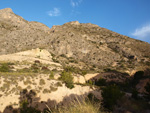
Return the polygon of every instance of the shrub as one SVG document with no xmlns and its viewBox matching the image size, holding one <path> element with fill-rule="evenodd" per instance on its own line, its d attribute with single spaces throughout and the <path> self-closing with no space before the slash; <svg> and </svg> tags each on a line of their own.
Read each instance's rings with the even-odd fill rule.
<svg viewBox="0 0 150 113">
<path fill-rule="evenodd" d="M 39 69 L 39 66 L 38 68 L 37 64 L 34 63 L 30 68 L 34 73 L 38 73 Z"/>
<path fill-rule="evenodd" d="M 62 83 L 61 82 L 57 82 L 55 85 L 58 87 L 61 87 L 62 85 Z"/>
<path fill-rule="evenodd" d="M 20 108 L 23 109 L 27 108 L 29 103 L 28 104 L 28 100 L 26 98 L 24 101 L 23 99 L 20 103 Z"/>
<path fill-rule="evenodd" d="M 54 75 L 53 71 L 51 71 L 49 77 L 50 79 L 54 79 Z"/>
<path fill-rule="evenodd" d="M 75 72 L 75 68 L 70 66 L 68 66 L 63 69 L 67 72 Z"/>
<path fill-rule="evenodd" d="M 24 81 L 24 85 L 32 84 L 31 80 L 30 79 L 26 79 L 26 81 Z"/>
<path fill-rule="evenodd" d="M 81 70 L 81 74 L 84 75 L 88 74 L 87 73 L 87 70 Z"/>
<path fill-rule="evenodd" d="M 93 85 L 93 81 L 91 80 L 89 80 L 88 83 L 88 85 L 92 86 Z"/>
<path fill-rule="evenodd" d="M 115 71 L 110 68 L 107 68 L 103 70 L 106 72 Z"/>
<path fill-rule="evenodd" d="M 83 75 L 87 74 L 87 70 L 82 70 L 82 69 L 70 66 L 67 66 L 63 69 L 67 72 L 70 72 Z"/>
<path fill-rule="evenodd" d="M 117 104 L 118 99 L 119 99 L 125 94 L 121 92 L 119 88 L 115 85 L 111 85 L 109 86 L 108 86 L 102 89 L 102 94 L 104 107 L 108 108 L 109 110 L 113 110 L 115 104 Z"/>
<path fill-rule="evenodd" d="M 38 84 L 43 85 L 45 84 L 45 83 L 44 79 L 40 79 L 40 83 Z"/>
<path fill-rule="evenodd" d="M 91 102 L 95 102 L 96 103 L 101 101 L 92 93 L 90 93 L 88 94 L 88 98 Z"/>
<path fill-rule="evenodd" d="M 57 91 L 58 88 L 51 86 L 50 85 L 50 90 L 53 91 Z"/>
<path fill-rule="evenodd" d="M 52 60 L 57 63 L 59 63 L 59 59 L 58 61 L 57 59 L 52 57 Z"/>
<path fill-rule="evenodd" d="M 72 72 L 69 72 L 63 71 L 61 75 L 61 78 L 60 79 L 64 81 L 67 87 L 71 89 L 74 87 L 73 82 L 73 77 L 71 73 Z"/>
<path fill-rule="evenodd" d="M 65 54 L 61 54 L 60 56 L 66 58 L 67 58 Z"/>
<path fill-rule="evenodd" d="M 100 86 L 105 86 L 106 84 L 106 80 L 102 78 L 99 78 L 99 80 L 95 82 L 95 85 Z"/>
<path fill-rule="evenodd" d="M 47 89 L 44 89 L 43 91 L 44 95 L 46 93 L 51 93 L 51 91 Z"/>
<path fill-rule="evenodd" d="M 41 68 L 42 72 L 46 74 L 50 72 L 51 71 L 47 68 L 49 67 L 44 66 Z"/>
<path fill-rule="evenodd" d="M 23 100 L 20 102 L 20 112 L 23 113 L 42 113 L 40 111 L 33 107 L 29 107 L 29 103 L 27 99 Z"/>
<path fill-rule="evenodd" d="M 9 72 L 10 70 L 10 68 L 8 64 L 4 63 L 0 66 L 0 72 Z"/>
</svg>

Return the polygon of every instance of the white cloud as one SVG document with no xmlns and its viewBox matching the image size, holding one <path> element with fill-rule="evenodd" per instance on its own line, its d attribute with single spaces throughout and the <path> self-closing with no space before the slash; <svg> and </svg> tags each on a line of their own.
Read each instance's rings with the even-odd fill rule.
<svg viewBox="0 0 150 113">
<path fill-rule="evenodd" d="M 60 16 L 61 14 L 60 10 L 58 9 L 60 8 L 53 8 L 53 10 L 49 11 L 48 14 L 50 16 Z"/>
<path fill-rule="evenodd" d="M 150 24 L 148 24 L 140 28 L 138 28 L 130 35 L 132 35 L 139 39 L 143 40 L 144 39 L 148 39 L 149 38 L 150 40 Z"/>
<path fill-rule="evenodd" d="M 82 2 L 84 0 L 71 0 L 71 6 L 74 7 L 79 6 Z"/>
</svg>

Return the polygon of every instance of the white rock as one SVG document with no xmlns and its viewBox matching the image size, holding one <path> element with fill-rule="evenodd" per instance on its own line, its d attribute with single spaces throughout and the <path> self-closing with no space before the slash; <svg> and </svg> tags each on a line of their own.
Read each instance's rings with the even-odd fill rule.
<svg viewBox="0 0 150 113">
<path fill-rule="evenodd" d="M 54 75 L 54 79 L 59 79 L 61 76 L 59 74 L 55 74 L 57 75 Z"/>
<path fill-rule="evenodd" d="M 86 82 L 84 77 L 80 75 L 76 75 L 78 76 L 73 76 L 73 82 L 75 83 L 79 83 L 84 84 Z"/>
<path fill-rule="evenodd" d="M 100 73 L 96 73 L 92 74 L 87 74 L 84 76 L 86 81 L 87 81 L 94 77 L 98 75 Z"/>
</svg>

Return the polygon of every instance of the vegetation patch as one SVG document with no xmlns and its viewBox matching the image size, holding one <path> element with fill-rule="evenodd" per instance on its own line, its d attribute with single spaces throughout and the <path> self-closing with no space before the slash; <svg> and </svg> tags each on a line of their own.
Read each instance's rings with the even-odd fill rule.
<svg viewBox="0 0 150 113">
<path fill-rule="evenodd" d="M 67 72 L 70 72 L 78 74 L 83 75 L 87 74 L 87 70 L 83 70 L 75 67 L 69 66 L 67 66 L 63 69 Z"/>
<path fill-rule="evenodd" d="M 51 71 L 49 77 L 50 79 L 54 79 L 54 75 L 53 71 Z"/>
<path fill-rule="evenodd" d="M 118 87 L 115 85 L 109 85 L 111 86 L 107 86 L 104 88 L 102 90 L 103 103 L 106 108 L 110 110 L 113 110 L 114 109 L 114 105 L 116 105 L 118 100 L 122 98 L 124 94 L 124 93 L 120 91 L 119 87 Z"/>
<path fill-rule="evenodd" d="M 45 85 L 45 80 L 44 79 L 40 79 L 39 85 Z"/>
<path fill-rule="evenodd" d="M 10 63 L 1 63 L 0 66 L 0 72 L 10 72 L 12 67 L 10 66 L 14 64 Z"/>
<path fill-rule="evenodd" d="M 98 81 L 95 82 L 95 85 L 100 86 L 106 86 L 106 79 L 100 78 L 99 77 Z"/>
<path fill-rule="evenodd" d="M 50 87 L 51 92 L 52 91 L 56 91 L 58 88 L 51 86 Z"/>
<path fill-rule="evenodd" d="M 57 82 L 55 85 L 55 86 L 60 87 L 62 86 L 62 83 L 61 82 Z"/>
<path fill-rule="evenodd" d="M 74 87 L 73 82 L 73 77 L 71 73 L 72 72 L 68 72 L 64 71 L 61 73 L 61 75 L 60 79 L 64 81 L 67 87 L 71 89 Z"/>
<path fill-rule="evenodd" d="M 48 89 L 44 89 L 43 91 L 44 95 L 46 93 L 50 93 L 52 92 Z"/>
<path fill-rule="evenodd" d="M 78 100 L 71 103 L 70 104 L 68 107 L 62 107 L 61 109 L 61 107 L 55 112 L 54 110 L 54 113 L 104 113 L 103 110 L 100 109 L 100 104 L 93 103 L 90 101 L 85 99 L 85 100 L 80 101 L 77 99 Z"/>
</svg>

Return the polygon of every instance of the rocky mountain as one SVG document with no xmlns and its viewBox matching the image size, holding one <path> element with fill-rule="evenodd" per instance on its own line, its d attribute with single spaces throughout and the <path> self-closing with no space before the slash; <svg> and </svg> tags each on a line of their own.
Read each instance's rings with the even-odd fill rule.
<svg viewBox="0 0 150 113">
<path fill-rule="evenodd" d="M 59 26 L 54 26 L 50 28 L 43 24 L 38 22 L 30 22 L 15 14 L 10 8 L 0 10 L 0 112 L 8 113 L 33 112 L 39 113 L 54 110 L 61 112 L 60 108 L 64 108 L 73 100 L 84 100 L 80 97 L 91 97 L 96 103 L 101 104 L 101 100 L 104 105 L 102 105 L 106 110 L 106 112 L 111 111 L 116 113 L 125 112 L 134 112 L 145 113 L 149 108 L 150 88 L 150 44 L 139 40 L 136 40 L 90 23 L 80 23 L 77 21 L 69 22 Z M 92 109 L 96 108 L 98 111 L 92 113 L 100 113 L 99 109 L 91 104 Z M 86 112 L 91 110 L 87 110 L 88 107 L 84 107 Z M 119 100 L 120 104 L 116 102 L 118 98 Z M 83 112 L 83 107 L 82 106 L 81 112 Z M 128 104 L 121 104 L 126 102 Z M 84 102 L 87 106 L 86 102 Z"/>
<path fill-rule="evenodd" d="M 1 10 L 0 11 L 0 54 L 6 54 L 18 52 L 35 48 L 37 47 L 46 49 L 53 54 L 57 56 L 63 56 L 67 58 L 72 58 L 77 61 L 81 62 L 94 68 L 106 68 L 107 66 L 112 67 L 117 66 L 117 67 L 121 66 L 125 68 L 139 66 L 149 64 L 150 58 L 150 44 L 139 40 L 136 40 L 109 30 L 90 23 L 85 24 L 83 23 L 79 23 L 78 21 L 66 23 L 60 26 L 54 26 L 50 28 L 43 24 L 38 22 L 29 22 L 25 20 L 21 17 L 13 13 L 13 12 L 10 8 L 6 8 Z"/>
</svg>

